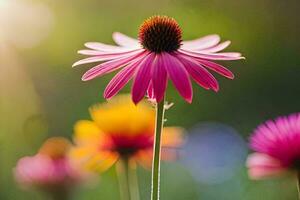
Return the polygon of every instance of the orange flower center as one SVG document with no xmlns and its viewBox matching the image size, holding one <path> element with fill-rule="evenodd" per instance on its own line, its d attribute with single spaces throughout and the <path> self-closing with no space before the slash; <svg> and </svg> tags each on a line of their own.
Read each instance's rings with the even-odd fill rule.
<svg viewBox="0 0 300 200">
<path fill-rule="evenodd" d="M 119 152 L 118 153 L 122 156 L 129 157 L 133 155 L 138 151 L 152 148 L 153 144 L 153 137 L 151 134 L 145 133 L 147 134 L 142 134 L 134 136 L 130 136 L 122 135 L 115 134 L 111 135 L 111 142 L 112 142 L 107 148 L 113 151 Z"/>
<path fill-rule="evenodd" d="M 143 22 L 144 23 L 140 26 L 139 33 L 139 39 L 143 47 L 148 50 L 156 53 L 167 52 L 171 52 L 175 51 L 180 47 L 182 40 L 182 33 L 180 28 L 178 24 L 175 19 L 165 16 L 153 16 Z"/>
</svg>

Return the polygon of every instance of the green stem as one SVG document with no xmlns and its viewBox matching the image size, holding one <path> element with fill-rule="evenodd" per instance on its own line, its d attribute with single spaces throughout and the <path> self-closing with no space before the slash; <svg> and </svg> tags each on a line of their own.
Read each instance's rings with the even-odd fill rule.
<svg viewBox="0 0 300 200">
<path fill-rule="evenodd" d="M 297 187 L 298 195 L 298 199 L 300 200 L 300 171 L 298 171 L 297 174 Z"/>
<path fill-rule="evenodd" d="M 139 187 L 138 181 L 137 168 L 136 164 L 132 159 L 132 161 L 128 163 L 129 168 L 128 172 L 129 182 L 131 198 L 131 200 L 140 200 Z"/>
<path fill-rule="evenodd" d="M 151 200 L 159 200 L 160 180 L 160 167 L 161 147 L 161 135 L 163 126 L 164 118 L 164 99 L 159 103 L 157 104 L 156 109 L 156 119 L 155 130 L 154 151 L 152 167 L 152 175 Z"/>
<path fill-rule="evenodd" d="M 122 158 L 117 162 L 117 163 L 116 167 L 118 179 L 120 191 L 120 196 L 121 200 L 130 200 L 130 192 L 128 182 L 128 159 Z"/>
<path fill-rule="evenodd" d="M 68 200 L 70 199 L 70 195 L 68 191 L 66 190 L 54 190 L 49 193 L 50 200 Z"/>
</svg>

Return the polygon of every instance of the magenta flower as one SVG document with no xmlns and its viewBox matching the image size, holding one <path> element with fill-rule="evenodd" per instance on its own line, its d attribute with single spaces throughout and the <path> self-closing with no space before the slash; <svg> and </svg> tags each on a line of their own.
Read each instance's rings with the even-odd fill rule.
<svg viewBox="0 0 300 200">
<path fill-rule="evenodd" d="M 25 186 L 31 186 L 45 188 L 50 186 L 52 187 L 57 186 L 61 187 L 71 183 L 78 178 L 77 177 L 70 165 L 71 164 L 64 159 L 58 159 L 54 160 L 44 155 L 37 154 L 37 155 L 29 157 L 25 157 L 20 159 L 15 169 L 15 177 L 17 181 L 21 184 Z"/>
<path fill-rule="evenodd" d="M 84 180 L 86 175 L 82 172 L 77 169 L 70 161 L 68 157 L 68 152 L 71 145 L 66 139 L 58 137 L 54 137 L 47 140 L 40 149 L 36 155 L 32 156 L 27 156 L 20 159 L 17 164 L 14 170 L 15 180 L 24 188 L 36 188 L 41 190 L 58 199 L 58 196 L 68 196 L 72 188 L 77 185 Z"/>
<path fill-rule="evenodd" d="M 233 73 L 221 65 L 214 62 L 220 60 L 238 60 L 243 58 L 240 53 L 234 52 L 219 53 L 224 49 L 229 46 L 230 40 L 220 43 L 220 37 L 217 35 L 210 35 L 190 41 L 182 41 L 182 37 L 181 30 L 177 22 L 172 18 L 165 16 L 153 16 L 148 19 L 140 26 L 138 40 L 129 37 L 117 32 L 113 34 L 113 39 L 119 46 L 114 46 L 95 42 L 91 42 L 84 44 L 89 50 L 79 50 L 80 54 L 91 56 L 91 57 L 76 62 L 73 66 L 90 63 L 102 62 L 89 70 L 83 75 L 82 80 L 87 81 L 114 71 L 121 69 L 109 83 L 104 92 L 104 97 L 108 99 L 112 97 L 116 94 L 133 78 L 132 95 L 132 100 L 137 103 L 147 94 L 158 102 L 162 101 L 167 87 L 168 79 L 171 79 L 175 87 L 183 98 L 188 102 L 192 102 L 193 93 L 190 78 L 194 79 L 197 84 L 208 90 L 218 91 L 219 86 L 217 81 L 208 69 L 228 78 L 233 80 L 234 76 Z"/>
<path fill-rule="evenodd" d="M 254 135 L 250 139 L 250 144 L 252 149 L 257 152 L 249 156 L 247 162 L 247 166 L 249 169 L 249 176 L 254 179 L 259 179 L 267 177 L 279 175 L 286 172 L 300 171 L 300 113 L 284 117 L 280 117 L 273 121 L 271 120 L 261 125 L 254 131 Z"/>
</svg>

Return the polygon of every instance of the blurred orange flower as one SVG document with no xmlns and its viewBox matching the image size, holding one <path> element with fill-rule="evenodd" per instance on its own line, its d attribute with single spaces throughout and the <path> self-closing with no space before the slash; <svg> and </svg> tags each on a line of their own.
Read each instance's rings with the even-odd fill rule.
<svg viewBox="0 0 300 200">
<path fill-rule="evenodd" d="M 150 103 L 143 101 L 136 106 L 132 101 L 129 95 L 120 95 L 106 103 L 96 105 L 90 108 L 90 114 L 93 120 L 81 120 L 76 123 L 75 128 L 74 140 L 75 144 L 71 151 L 71 157 L 74 161 L 83 165 L 86 169 L 94 171 L 104 171 L 113 165 L 117 160 L 121 158 L 136 162 L 147 168 L 151 166 L 153 149 L 155 120 L 155 112 Z M 169 127 L 164 129 L 162 139 L 163 150 L 162 155 L 162 159 L 167 160 L 173 160 L 177 157 L 178 149 L 183 143 L 183 129 L 178 127 Z"/>
</svg>

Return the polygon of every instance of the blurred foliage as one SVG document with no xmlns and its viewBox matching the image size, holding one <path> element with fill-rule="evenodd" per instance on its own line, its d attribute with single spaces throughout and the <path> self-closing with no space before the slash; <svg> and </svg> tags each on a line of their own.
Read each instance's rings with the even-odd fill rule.
<svg viewBox="0 0 300 200">
<path fill-rule="evenodd" d="M 150 1 L 126 0 L 122 1 L 114 0 L 63 0 L 33 0 L 28 2 L 42 4 L 52 11 L 54 18 L 54 25 L 46 39 L 32 49 L 19 49 L 8 42 L 0 45 L 0 156 L 1 160 L 0 175 L 0 200 L 31 199 L 44 199 L 40 194 L 24 192 L 14 183 L 11 172 L 18 158 L 25 155 L 32 155 L 46 136 L 61 135 L 71 138 L 74 121 L 89 117 L 87 108 L 94 103 L 103 101 L 102 92 L 112 75 L 86 82 L 79 81 L 81 76 L 88 66 L 71 69 L 72 63 L 82 57 L 75 53 L 88 41 L 97 41 L 112 43 L 111 35 L 115 30 L 136 37 L 139 24 L 146 18 L 154 14 L 166 14 L 177 19 L 183 30 L 184 39 L 190 39 L 213 33 L 219 33 L 224 40 L 228 39 L 233 42 L 229 50 L 241 51 L 247 59 L 243 61 L 225 62 L 235 72 L 236 78 L 233 82 L 217 76 L 221 87 L 219 94 L 204 90 L 199 87 L 194 87 L 194 99 L 191 105 L 185 103 L 171 86 L 168 91 L 168 101 L 176 103 L 174 107 L 167 112 L 167 124 L 182 126 L 188 129 L 200 121 L 217 121 L 231 125 L 246 138 L 258 123 L 266 119 L 285 114 L 299 111 L 300 90 L 299 86 L 300 62 L 300 44 L 297 40 L 300 30 L 298 13 L 300 8 L 300 0 L 239 0 L 156 0 Z M 184 199 L 193 200 L 199 199 L 206 200 L 236 200 L 240 199 L 251 200 L 296 199 L 296 188 L 293 179 L 274 180 L 258 182 L 249 181 L 246 175 L 246 170 L 242 169 L 232 180 L 216 185 L 204 185 L 195 181 L 192 176 L 181 164 L 164 164 L 163 168 L 162 183 L 162 199 L 180 200 Z M 96 188 L 83 188 L 73 199 L 118 199 L 118 188 L 115 174 L 113 169 L 103 175 Z M 139 170 L 142 200 L 149 198 L 150 173 L 140 168 Z M 0 0 L 0 6 L 4 3 L 11 0 Z M 21 15 L 12 8 L 11 12 L 17 15 Z M 124 91 L 130 91 L 128 85 Z M 38 19 L 43 21 L 43 15 Z"/>
</svg>

